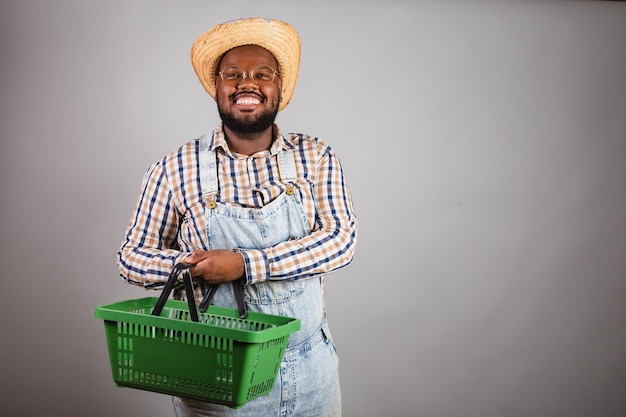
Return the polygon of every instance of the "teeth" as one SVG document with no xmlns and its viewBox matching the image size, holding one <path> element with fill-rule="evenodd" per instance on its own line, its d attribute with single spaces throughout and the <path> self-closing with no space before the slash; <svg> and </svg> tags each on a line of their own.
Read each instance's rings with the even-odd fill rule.
<svg viewBox="0 0 626 417">
<path fill-rule="evenodd" d="M 237 99 L 236 103 L 242 105 L 252 105 L 259 104 L 260 102 L 260 100 L 256 98 L 248 97 L 243 97 L 245 98 L 241 98 Z"/>
</svg>

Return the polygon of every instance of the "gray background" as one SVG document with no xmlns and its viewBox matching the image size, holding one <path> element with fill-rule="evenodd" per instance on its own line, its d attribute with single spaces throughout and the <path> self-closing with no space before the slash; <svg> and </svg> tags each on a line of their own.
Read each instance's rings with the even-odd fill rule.
<svg viewBox="0 0 626 417">
<path fill-rule="evenodd" d="M 328 302 L 331 324 L 340 351 L 345 416 L 501 417 L 626 416 L 626 83 L 626 3 L 596 1 L 405 1 L 283 2 L 282 1 L 0 1 L 1 215 L 0 227 L 2 274 L 0 313 L 2 395 L 1 416 L 172 416 L 169 397 L 113 386 L 102 323 L 93 317 L 95 305 L 146 296 L 145 290 L 124 284 L 118 275 L 114 258 L 147 166 L 167 152 L 215 127 L 218 122 L 215 105 L 196 80 L 187 56 L 193 40 L 212 25 L 233 18 L 259 15 L 287 20 L 297 28 L 304 42 L 301 75 L 292 104 L 277 119 L 283 129 L 313 134 L 327 140 L 340 155 L 352 189 L 362 231 L 354 264 L 328 278 Z"/>
</svg>

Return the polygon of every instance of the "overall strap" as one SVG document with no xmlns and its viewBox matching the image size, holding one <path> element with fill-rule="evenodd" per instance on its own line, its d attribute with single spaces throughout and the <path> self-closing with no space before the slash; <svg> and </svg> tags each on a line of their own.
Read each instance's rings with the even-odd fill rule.
<svg viewBox="0 0 626 417">
<path fill-rule="evenodd" d="M 213 201 L 218 190 L 216 152 L 210 150 L 210 145 L 212 138 L 207 135 L 203 135 L 200 139 L 199 144 L 199 169 L 202 197 L 207 202 L 211 200 Z"/>
<path fill-rule="evenodd" d="M 293 150 L 281 150 L 277 154 L 279 170 L 280 179 L 286 182 L 293 182 L 297 179 L 297 175 L 295 163 L 295 155 Z"/>
</svg>

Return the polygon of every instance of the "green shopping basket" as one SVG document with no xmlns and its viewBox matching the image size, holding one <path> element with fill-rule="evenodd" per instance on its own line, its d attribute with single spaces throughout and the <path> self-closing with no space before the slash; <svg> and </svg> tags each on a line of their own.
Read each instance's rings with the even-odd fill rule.
<svg viewBox="0 0 626 417">
<path fill-rule="evenodd" d="M 300 329 L 300 321 L 292 318 L 242 310 L 243 302 L 239 283 L 233 285 L 240 310 L 208 305 L 214 290 L 210 291 L 201 304 L 200 313 L 197 312 L 194 298 L 188 296 L 188 302 L 167 299 L 180 271 L 184 270 L 184 281 L 187 294 L 191 294 L 191 280 L 187 270 L 190 264 L 178 264 L 174 269 L 161 296 L 129 300 L 96 307 L 95 316 L 104 320 L 105 329 L 113 380 L 118 386 L 127 387 L 191 398 L 226 405 L 233 408 L 240 408 L 247 402 L 262 395 L 267 395 L 272 390 L 290 334 Z"/>
</svg>

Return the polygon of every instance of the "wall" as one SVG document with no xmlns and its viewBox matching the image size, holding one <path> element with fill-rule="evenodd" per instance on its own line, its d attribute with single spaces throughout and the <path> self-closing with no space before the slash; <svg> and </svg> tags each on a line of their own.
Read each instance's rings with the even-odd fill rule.
<svg viewBox="0 0 626 417">
<path fill-rule="evenodd" d="M 513 417 L 626 416 L 626 302 L 626 83 L 626 3 L 595 1 L 319 1 L 314 4 L 274 1 L 151 1 L 0 1 L 0 109 L 1 258 L 4 272 L 0 295 L 3 387 L 0 414 L 15 416 L 55 415 L 74 416 L 171 416 L 169 397 L 113 386 L 101 322 L 93 317 L 94 306 L 147 294 L 119 280 L 114 259 L 146 168 L 156 159 L 188 140 L 213 129 L 218 123 L 214 102 L 203 92 L 189 64 L 188 52 L 193 39 L 214 24 L 242 16 L 262 15 L 290 21 L 303 39 L 302 71 L 294 99 L 277 120 L 283 129 L 320 135 L 338 151 L 351 186 L 362 230 L 354 264 L 329 277 L 327 299 L 331 324 L 341 357 L 344 416 Z"/>
</svg>

